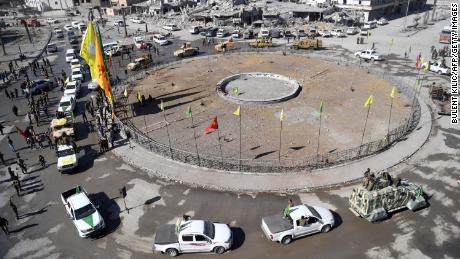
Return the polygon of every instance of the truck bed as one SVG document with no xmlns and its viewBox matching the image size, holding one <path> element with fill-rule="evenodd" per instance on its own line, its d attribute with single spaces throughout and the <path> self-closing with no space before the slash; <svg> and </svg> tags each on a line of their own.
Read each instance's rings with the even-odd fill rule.
<svg viewBox="0 0 460 259">
<path fill-rule="evenodd" d="M 292 224 L 290 223 L 290 219 L 286 218 L 283 218 L 281 214 L 275 214 L 277 215 L 268 216 L 263 218 L 264 221 L 269 229 L 271 233 L 277 233 L 285 231 L 293 228 Z"/>
<path fill-rule="evenodd" d="M 162 224 L 164 225 L 159 225 L 156 229 L 155 233 L 154 244 L 165 244 L 178 243 L 178 237 L 175 232 L 175 225 L 169 224 Z"/>
</svg>

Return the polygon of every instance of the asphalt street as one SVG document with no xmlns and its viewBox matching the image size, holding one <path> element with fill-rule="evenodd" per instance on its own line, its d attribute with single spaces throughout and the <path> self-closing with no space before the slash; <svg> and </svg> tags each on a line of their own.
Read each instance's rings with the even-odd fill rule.
<svg viewBox="0 0 460 259">
<path fill-rule="evenodd" d="M 0 257 L 5 258 L 162 258 L 164 255 L 153 255 L 151 251 L 153 233 L 157 224 L 174 223 L 177 217 L 186 214 L 195 218 L 227 223 L 231 226 L 235 240 L 232 250 L 219 257 L 227 258 L 460 258 L 458 246 L 460 235 L 459 185 L 456 181 L 460 164 L 460 130 L 450 125 L 447 117 L 433 116 L 434 126 L 430 140 L 415 156 L 395 169 L 405 178 L 422 185 L 429 198 L 429 207 L 416 212 L 402 210 L 383 222 L 373 224 L 355 216 L 348 209 L 348 197 L 353 186 L 321 192 L 291 195 L 263 193 L 232 193 L 208 191 L 162 181 L 130 166 L 109 152 L 100 154 L 95 133 L 91 133 L 81 119 L 84 103 L 93 93 L 84 88 L 77 103 L 77 143 L 84 148 L 85 154 L 79 170 L 70 174 L 60 174 L 56 169 L 54 150 L 46 149 L 30 150 L 21 136 L 15 132 L 14 125 L 24 129 L 28 122 L 25 112 L 27 101 L 23 96 L 11 102 L 3 93 L 0 97 L 0 118 L 3 122 L 5 135 L 0 135 L 0 149 L 8 163 L 14 163 L 15 157 L 7 145 L 6 134 L 10 136 L 30 169 L 27 175 L 20 174 L 23 185 L 22 196 L 16 196 L 5 166 L 0 168 L 0 215 L 8 219 L 11 232 L 9 238 L 0 232 Z M 337 224 L 331 232 L 303 238 L 285 246 L 266 240 L 260 228 L 260 221 L 263 216 L 280 213 L 290 197 L 295 204 L 306 203 L 325 207 L 333 210 Z M 80 239 L 72 222 L 68 219 L 60 199 L 60 193 L 77 185 L 83 185 L 90 194 L 93 202 L 99 206 L 107 225 L 106 231 L 97 238 Z M 50 55 L 54 73 L 59 75 L 62 68 L 69 74 L 70 68 L 64 61 L 65 42 L 60 42 L 58 55 Z M 155 62 L 172 60 L 171 52 L 182 43 L 177 41 L 172 45 L 161 47 L 159 58 L 154 57 Z M 124 69 L 129 60 L 118 61 L 119 57 L 114 57 L 114 72 L 122 79 L 126 76 Z M 62 93 L 56 87 L 50 95 L 50 114 L 54 113 Z M 8 203 L 11 195 L 19 210 L 20 218 L 17 222 Z M 128 190 L 126 202 L 128 211 L 119 195 L 119 189 L 125 185 Z M 42 153 L 49 165 L 41 170 L 38 165 L 38 157 Z M 217 255 L 192 254 L 180 256 L 186 258 L 209 258 Z M 50 117 L 36 128 L 36 132 L 44 132 L 49 124 Z M 19 107 L 19 117 L 12 115 L 11 108 L 13 103 Z M 121 139 L 117 145 L 127 145 Z"/>
</svg>

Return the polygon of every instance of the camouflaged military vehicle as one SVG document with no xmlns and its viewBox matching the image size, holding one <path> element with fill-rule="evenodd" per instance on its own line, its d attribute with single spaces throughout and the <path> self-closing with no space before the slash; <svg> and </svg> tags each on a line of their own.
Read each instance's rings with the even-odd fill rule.
<svg viewBox="0 0 460 259">
<path fill-rule="evenodd" d="M 350 210 L 356 215 L 364 218 L 371 222 L 378 221 L 387 218 L 389 213 L 402 209 L 407 208 L 413 211 L 422 208 L 427 204 L 423 194 L 423 189 L 419 186 L 399 178 L 392 179 L 390 175 L 386 172 L 381 172 L 374 177 L 372 174 L 365 174 L 364 180 L 362 185 L 354 189 L 349 199 Z"/>
</svg>

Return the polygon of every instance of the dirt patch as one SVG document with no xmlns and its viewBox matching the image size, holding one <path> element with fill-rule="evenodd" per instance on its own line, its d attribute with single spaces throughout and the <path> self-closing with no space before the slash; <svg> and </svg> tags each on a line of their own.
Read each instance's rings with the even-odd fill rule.
<svg viewBox="0 0 460 259">
<path fill-rule="evenodd" d="M 324 111 L 322 115 L 320 154 L 359 146 L 361 139 L 367 109 L 362 106 L 370 94 L 374 95 L 374 103 L 370 111 L 364 142 L 383 138 L 387 132 L 390 105 L 391 99 L 389 95 L 393 85 L 389 82 L 358 68 L 343 66 L 323 60 L 301 56 L 285 56 L 277 54 L 233 54 L 223 56 L 190 60 L 180 65 L 174 65 L 174 69 L 167 68 L 157 71 L 144 80 L 140 81 L 133 92 L 153 97 L 153 102 L 142 106 L 138 105 L 135 94 L 130 96 L 129 102 L 134 103 L 135 115 L 132 121 L 151 137 L 162 143 L 168 143 L 163 114 L 159 110 L 160 99 L 164 102 L 172 145 L 179 149 L 195 152 L 192 124 L 185 112 L 188 106 L 192 107 L 195 130 L 200 154 L 219 156 L 219 145 L 216 132 L 205 136 L 203 132 L 214 116 L 218 117 L 222 146 L 224 157 L 238 158 L 239 148 L 239 118 L 232 114 L 238 106 L 221 98 L 216 93 L 216 83 L 223 78 L 235 73 L 256 72 L 266 72 L 275 73 L 294 78 L 302 85 L 302 90 L 297 97 L 281 103 L 256 106 L 252 105 L 242 106 L 242 159 L 278 159 L 280 124 L 279 116 L 282 108 L 285 116 L 282 134 L 282 157 L 295 160 L 316 154 L 316 148 L 318 136 L 320 102 L 324 101 Z M 410 115 L 410 101 L 400 94 L 395 95 L 390 128 L 397 128 Z"/>
</svg>

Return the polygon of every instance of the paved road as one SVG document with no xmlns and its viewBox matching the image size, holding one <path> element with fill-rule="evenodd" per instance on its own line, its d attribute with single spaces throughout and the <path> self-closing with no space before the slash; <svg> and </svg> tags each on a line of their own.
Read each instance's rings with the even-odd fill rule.
<svg viewBox="0 0 460 259">
<path fill-rule="evenodd" d="M 13 124 L 23 128 L 27 122 L 26 116 L 14 117 L 10 111 L 12 103 L 2 93 L 0 97 L 1 119 L 14 142 L 29 166 L 36 163 L 39 154 L 43 154 L 47 161 L 54 163 L 41 171 L 35 165 L 30 174 L 22 176 L 23 193 L 21 197 L 12 196 L 19 209 L 21 219 L 17 222 L 7 204 L 9 196 L 14 194 L 5 166 L 0 168 L 0 214 L 9 220 L 12 234 L 8 237 L 0 233 L 0 258 L 162 258 L 162 255 L 151 255 L 152 233 L 159 223 L 175 222 L 176 217 L 185 213 L 194 217 L 229 223 L 232 227 L 236 241 L 232 251 L 220 256 L 227 258 L 459 258 L 460 253 L 457 247 L 460 240 L 459 186 L 455 180 L 458 175 L 460 142 L 460 130 L 449 125 L 448 118 L 435 116 L 433 120 L 434 126 L 430 141 L 411 159 L 396 169 L 402 176 L 422 185 L 430 198 L 430 206 L 417 212 L 403 211 L 378 224 L 372 224 L 354 216 L 347 208 L 347 198 L 353 186 L 316 193 L 289 195 L 215 192 L 189 188 L 182 185 L 164 182 L 134 168 L 119 160 L 110 152 L 99 154 L 94 133 L 90 133 L 82 122 L 77 125 L 78 145 L 85 147 L 84 163 L 78 172 L 62 175 L 57 172 L 53 152 L 47 149 L 30 151 L 13 129 Z M 296 241 L 287 247 L 273 243 L 263 237 L 259 225 L 262 216 L 281 212 L 290 197 L 296 204 L 309 203 L 333 209 L 338 225 L 329 233 L 316 235 Z M 79 239 L 73 224 L 68 219 L 59 199 L 59 193 L 80 183 L 90 192 L 95 203 L 100 205 L 102 214 L 108 225 L 105 235 L 97 239 Z M 0 136 L 0 150 L 11 163 L 13 155 L 6 144 L 6 136 Z M 126 212 L 123 202 L 118 196 L 118 188 L 125 184 L 128 189 L 127 204 L 130 210 Z M 62 54 L 54 58 L 54 71 L 69 70 L 63 59 Z M 92 94 L 85 90 L 78 101 L 77 114 L 81 113 L 84 101 Z M 51 95 L 52 107 L 56 106 L 61 94 L 56 88 Z M 15 101 L 23 116 L 26 101 L 23 97 Z M 183 258 L 205 258 L 213 255 L 184 255 Z M 43 132 L 48 125 L 43 123 L 36 131 Z"/>
</svg>

